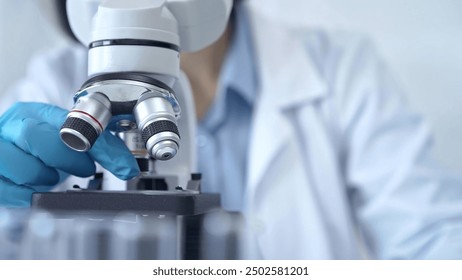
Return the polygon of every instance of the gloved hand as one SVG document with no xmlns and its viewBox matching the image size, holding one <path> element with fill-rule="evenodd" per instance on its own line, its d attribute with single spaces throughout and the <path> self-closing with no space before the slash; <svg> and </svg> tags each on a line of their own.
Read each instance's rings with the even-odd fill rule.
<svg viewBox="0 0 462 280">
<path fill-rule="evenodd" d="M 96 170 L 95 161 L 121 179 L 127 180 L 138 175 L 139 169 L 135 159 L 122 141 L 108 131 L 103 132 L 90 151 L 86 153 L 82 153 L 74 151 L 63 144 L 59 136 L 59 130 L 67 115 L 67 111 L 55 106 L 39 103 L 17 103 L 6 112 L 0 119 L 0 207 L 30 207 L 31 195 L 35 192 L 46 192 L 62 180 L 62 174 L 66 173 L 81 177 L 93 176 Z"/>
</svg>

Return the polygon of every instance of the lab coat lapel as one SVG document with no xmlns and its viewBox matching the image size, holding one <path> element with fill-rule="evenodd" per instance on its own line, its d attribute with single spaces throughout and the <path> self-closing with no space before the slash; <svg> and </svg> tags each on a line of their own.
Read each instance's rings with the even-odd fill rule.
<svg viewBox="0 0 462 280">
<path fill-rule="evenodd" d="M 277 160 L 278 154 L 291 137 L 291 126 L 284 113 L 296 107 L 308 105 L 326 95 L 326 87 L 315 67 L 310 62 L 306 49 L 276 23 L 269 20 L 250 7 L 249 14 L 251 29 L 253 34 L 258 76 L 260 84 L 260 90 L 253 120 L 248 161 L 248 170 L 247 185 L 248 189 L 247 198 L 251 201 L 266 171 L 273 161 Z"/>
</svg>

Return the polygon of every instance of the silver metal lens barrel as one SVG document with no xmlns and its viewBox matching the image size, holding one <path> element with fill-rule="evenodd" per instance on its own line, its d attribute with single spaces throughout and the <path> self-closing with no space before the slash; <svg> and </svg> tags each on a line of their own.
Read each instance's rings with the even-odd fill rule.
<svg viewBox="0 0 462 280">
<path fill-rule="evenodd" d="M 157 96 L 148 96 L 141 97 L 134 109 L 134 114 L 146 148 L 151 156 L 158 160 L 168 160 L 174 157 L 177 153 L 179 148 L 180 136 L 174 111 L 171 103 L 165 98 Z"/>
<path fill-rule="evenodd" d="M 108 98 L 104 94 L 98 93 L 92 93 L 81 97 L 77 100 L 74 106 L 60 130 L 60 137 L 65 144 L 72 149 L 81 152 L 85 152 L 91 149 L 91 148 L 99 136 L 104 130 L 108 124 L 112 116 L 111 111 L 111 104 Z"/>
<path fill-rule="evenodd" d="M 155 169 L 154 160 L 150 156 L 146 148 L 145 143 L 142 138 L 141 133 L 138 129 L 129 130 L 117 133 L 118 136 L 123 140 L 127 147 L 131 152 L 134 156 L 138 164 L 141 174 L 153 174 Z"/>
</svg>

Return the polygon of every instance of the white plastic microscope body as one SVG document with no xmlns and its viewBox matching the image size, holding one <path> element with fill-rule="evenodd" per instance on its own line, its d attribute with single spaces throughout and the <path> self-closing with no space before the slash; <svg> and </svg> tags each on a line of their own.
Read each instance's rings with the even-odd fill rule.
<svg viewBox="0 0 462 280">
<path fill-rule="evenodd" d="M 75 35 L 84 45 L 89 47 L 88 68 L 88 75 L 90 79 L 100 76 L 132 73 L 159 81 L 160 87 L 153 86 L 154 98 L 165 88 L 173 91 L 173 98 L 169 98 L 168 92 L 165 99 L 172 103 L 172 108 L 164 109 L 161 105 L 159 110 L 178 118 L 178 129 L 181 135 L 181 147 L 173 158 L 165 161 L 156 160 L 155 172 L 160 175 L 178 176 L 178 185 L 186 186 L 191 174 L 197 172 L 195 145 L 196 116 L 192 93 L 187 79 L 180 69 L 180 52 L 194 52 L 206 47 L 218 39 L 225 30 L 232 7 L 232 0 L 67 0 L 67 11 L 70 24 Z M 94 103 L 104 109 L 111 104 L 125 103 L 129 105 L 138 100 L 133 112 L 140 130 L 147 126 L 149 118 L 159 112 L 143 112 L 144 104 L 140 105 L 143 93 L 136 90 L 132 92 L 119 91 L 117 78 L 108 78 L 108 81 L 99 81 L 76 95 L 76 110 L 68 116 L 80 115 L 84 120 L 95 121 L 94 127 L 101 133 L 117 113 L 110 110 L 106 113 L 93 113 L 92 108 L 82 114 L 77 99 L 92 93 L 92 89 L 99 95 L 98 88 L 94 89 L 94 85 L 109 88 L 109 93 L 103 92 L 104 96 L 96 98 Z M 132 81 L 124 78 L 122 82 L 126 85 L 144 89 L 144 79 L 141 84 L 136 78 Z M 80 133 L 74 131 L 66 136 L 72 142 L 75 137 L 81 137 Z M 93 145 L 85 143 L 87 149 Z M 148 108 L 158 108 L 157 104 Z M 152 154 L 150 146 L 147 150 Z M 167 147 L 161 151 L 169 151 Z"/>
</svg>

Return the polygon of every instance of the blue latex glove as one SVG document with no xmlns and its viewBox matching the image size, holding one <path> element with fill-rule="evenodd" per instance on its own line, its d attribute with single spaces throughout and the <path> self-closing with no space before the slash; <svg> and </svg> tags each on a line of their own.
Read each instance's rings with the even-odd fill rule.
<svg viewBox="0 0 462 280">
<path fill-rule="evenodd" d="M 44 192 L 48 191 L 61 181 L 60 174 L 65 173 L 81 177 L 88 177 L 94 175 L 96 170 L 95 161 L 121 179 L 127 180 L 138 175 L 139 169 L 135 159 L 122 141 L 107 130 L 102 134 L 88 153 L 82 153 L 74 151 L 63 144 L 59 136 L 59 130 L 67 115 L 67 111 L 52 105 L 37 103 L 17 103 L 6 112 L 0 119 L 0 207 L 30 207 L 31 195 L 35 192 Z"/>
</svg>

